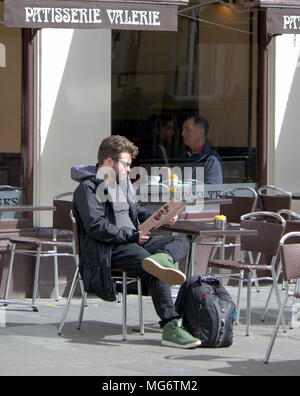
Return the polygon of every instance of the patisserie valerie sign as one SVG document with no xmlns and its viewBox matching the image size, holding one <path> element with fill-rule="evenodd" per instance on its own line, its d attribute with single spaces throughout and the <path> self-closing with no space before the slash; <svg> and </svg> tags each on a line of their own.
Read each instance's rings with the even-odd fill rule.
<svg viewBox="0 0 300 396">
<path fill-rule="evenodd" d="M 267 33 L 272 34 L 300 34 L 300 9 L 267 9 Z"/>
<path fill-rule="evenodd" d="M 162 30 L 173 31 L 177 30 L 177 5 L 154 3 L 149 4 L 124 2 L 96 2 L 60 0 L 5 0 L 4 7 L 4 22 L 6 26 L 17 27 L 44 28 L 95 28 L 137 30 Z"/>
</svg>

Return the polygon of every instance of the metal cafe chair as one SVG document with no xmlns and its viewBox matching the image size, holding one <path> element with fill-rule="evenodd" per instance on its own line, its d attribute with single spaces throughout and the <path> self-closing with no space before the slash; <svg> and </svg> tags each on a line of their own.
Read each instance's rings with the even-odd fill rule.
<svg viewBox="0 0 300 396">
<path fill-rule="evenodd" d="M 251 213 L 256 209 L 257 202 L 258 196 L 257 192 L 253 189 L 249 187 L 245 186 L 246 187 L 239 187 L 226 190 L 221 193 L 220 198 L 223 199 L 230 198 L 232 204 L 220 205 L 220 214 L 224 215 L 229 223 L 233 223 L 240 224 L 241 218 L 244 214 Z M 229 248 L 239 247 L 240 243 L 237 241 L 239 237 L 236 237 L 234 243 L 226 243 L 224 240 L 223 247 L 224 249 Z M 222 241 L 215 241 L 217 242 L 212 242 L 212 244 L 222 246 Z M 257 291 L 259 291 L 259 287 L 258 283 L 256 279 L 254 279 Z"/>
<path fill-rule="evenodd" d="M 290 209 L 292 200 L 292 193 L 278 187 L 270 185 L 261 186 L 258 190 L 259 199 L 259 203 L 262 207 L 261 209 L 265 211 L 276 212 L 282 209 Z"/>
<path fill-rule="evenodd" d="M 284 234 L 287 234 L 293 232 L 300 232 L 300 215 L 290 210 L 284 209 L 277 212 L 286 219 L 286 224 Z M 297 299 L 294 297 L 293 302 L 290 306 L 292 312 L 290 324 L 290 328 L 294 328 L 294 326 L 298 309 L 297 308 Z M 269 294 L 265 307 L 262 319 L 263 321 L 267 312 L 270 300 L 274 289 L 272 287 Z M 279 280 L 282 273 L 282 266 L 281 257 L 279 254 L 279 261 L 277 271 L 277 280 Z M 289 238 L 289 240 L 285 242 L 288 244 L 293 243 L 300 243 L 300 238 L 294 237 L 295 238 Z M 297 285 L 300 281 L 296 280 L 296 287 L 300 287 L 300 285 Z M 293 279 L 290 283 L 294 283 Z M 285 287 L 283 285 L 283 290 Z"/>
<path fill-rule="evenodd" d="M 235 260 L 209 260 L 208 265 L 214 268 L 226 269 L 239 271 L 238 273 L 222 274 L 222 276 L 227 276 L 230 278 L 238 278 L 239 282 L 239 287 L 237 301 L 237 309 L 238 313 L 236 322 L 239 323 L 240 299 L 241 291 L 244 280 L 244 273 L 247 272 L 247 298 L 246 321 L 246 336 L 250 335 L 251 313 L 251 290 L 254 271 L 262 270 L 271 272 L 271 277 L 264 276 L 257 279 L 266 279 L 271 280 L 274 285 L 278 306 L 280 307 L 281 301 L 277 281 L 277 275 L 275 267 L 279 246 L 280 239 L 284 233 L 285 225 L 285 220 L 279 214 L 270 212 L 252 212 L 241 217 L 241 228 L 257 230 L 258 234 L 255 236 L 241 236 L 241 258 L 239 261 Z M 270 264 L 260 264 L 261 254 L 270 255 L 272 258 Z M 248 254 L 249 262 L 245 262 Z"/>
<path fill-rule="evenodd" d="M 138 296 L 139 321 L 140 327 L 140 334 L 144 336 L 144 321 L 143 317 L 142 294 L 142 290 L 141 279 L 138 277 L 128 277 L 126 271 L 118 269 L 113 269 L 111 273 L 113 282 L 122 286 L 122 340 L 127 341 L 127 286 L 133 282 L 137 282 Z M 63 313 L 58 331 L 58 335 L 62 335 L 62 330 L 64 326 L 66 317 L 70 307 L 71 303 L 77 284 L 80 284 L 82 291 L 84 287 L 79 268 L 79 260 L 80 248 L 79 239 L 78 224 L 71 210 L 70 215 L 72 222 L 75 247 L 77 268 L 73 278 L 71 287 Z M 82 293 L 82 298 L 77 327 L 77 330 L 81 328 L 82 319 L 87 299 L 87 292 Z"/>
<path fill-rule="evenodd" d="M 34 311 L 38 311 L 36 303 L 39 279 L 40 261 L 43 257 L 54 257 L 54 273 L 55 295 L 55 299 L 58 300 L 58 257 L 65 256 L 71 256 L 75 259 L 75 254 L 72 230 L 72 223 L 69 217 L 69 212 L 72 207 L 72 201 L 63 199 L 61 198 L 72 197 L 73 193 L 68 192 L 54 196 L 53 201 L 53 205 L 55 209 L 53 212 L 53 228 L 41 227 L 37 236 L 23 237 L 10 237 L 9 240 L 11 244 L 11 251 L 8 274 L 6 284 L 4 296 L 4 300 L 8 302 L 8 297 L 12 274 L 15 256 L 17 254 L 36 257 L 35 266 L 34 284 L 33 289 L 32 301 L 31 305 Z M 48 231 L 51 231 L 51 237 L 40 237 L 38 236 Z M 64 233 L 63 238 L 65 240 L 58 239 L 59 232 Z M 63 252 L 57 250 L 63 248 Z M 71 252 L 65 251 L 70 249 Z"/>
<path fill-rule="evenodd" d="M 220 213 L 226 216 L 228 222 L 233 223 L 240 223 L 241 217 L 245 214 L 254 212 L 256 208 L 258 196 L 257 192 L 253 189 L 249 187 L 239 187 L 227 190 L 221 193 L 220 198 L 231 198 L 232 204 L 220 205 Z"/>
<path fill-rule="evenodd" d="M 297 213 L 291 210 L 287 209 L 282 209 L 277 211 L 277 213 L 281 215 L 281 216 L 287 220 L 293 220 L 291 221 L 298 220 L 300 221 L 300 214 Z"/>
<path fill-rule="evenodd" d="M 221 199 L 231 198 L 232 203 L 224 205 L 220 205 L 220 214 L 226 216 L 227 222 L 240 224 L 240 220 L 242 215 L 253 212 L 255 210 L 257 202 L 257 192 L 253 189 L 249 187 L 236 187 L 238 188 L 229 189 L 221 193 L 220 198 Z M 240 246 L 240 244 L 234 244 L 224 244 L 224 247 L 229 247 Z M 223 244 L 219 241 L 211 244 L 223 245 Z"/>
<path fill-rule="evenodd" d="M 290 297 L 292 297 L 296 299 L 300 299 L 300 290 L 297 283 L 293 291 L 290 291 L 289 282 L 294 279 L 300 280 L 300 265 L 299 261 L 300 253 L 300 243 L 288 243 L 289 240 L 295 240 L 295 238 L 300 239 L 300 232 L 292 232 L 286 234 L 281 238 L 280 245 L 280 252 L 281 260 L 283 268 L 284 279 L 286 283 L 285 296 L 280 308 L 271 338 L 268 347 L 264 360 L 264 363 L 268 363 L 274 344 L 282 318 L 284 317 L 284 313 L 287 306 L 287 302 Z"/>
<path fill-rule="evenodd" d="M 220 198 L 231 198 L 232 204 L 220 205 L 220 213 L 226 216 L 228 222 L 240 224 L 241 218 L 245 214 L 254 212 L 256 208 L 258 196 L 257 192 L 253 189 L 249 187 L 245 186 L 246 187 L 239 187 L 227 190 L 221 193 Z M 240 243 L 225 243 L 224 247 L 235 247 L 240 246 Z M 257 281 L 256 282 L 257 291 L 259 291 L 259 287 Z"/>
</svg>

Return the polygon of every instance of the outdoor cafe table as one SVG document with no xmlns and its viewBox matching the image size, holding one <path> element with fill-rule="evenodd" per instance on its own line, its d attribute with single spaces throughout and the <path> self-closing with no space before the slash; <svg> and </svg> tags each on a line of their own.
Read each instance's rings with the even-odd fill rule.
<svg viewBox="0 0 300 396">
<path fill-rule="evenodd" d="M 245 235 L 257 235 L 257 231 L 248 229 L 242 228 L 238 225 L 232 225 L 228 222 L 226 229 L 222 230 L 214 228 L 214 222 L 204 222 L 190 221 L 184 220 L 182 221 L 177 221 L 174 225 L 161 227 L 160 230 L 177 233 L 182 233 L 187 235 L 191 241 L 191 245 L 186 272 L 186 276 L 190 277 L 194 275 L 195 264 L 196 254 L 196 248 L 197 244 L 201 242 L 204 237 L 221 237 L 220 252 L 220 259 L 225 259 L 225 238 L 229 236 L 233 237 Z"/>
<path fill-rule="evenodd" d="M 43 211 L 54 211 L 56 210 L 54 206 L 43 206 L 23 205 L 18 205 L 16 206 L 0 206 L 0 213 L 5 212 L 24 212 Z"/>
<path fill-rule="evenodd" d="M 199 200 L 199 204 L 200 206 L 205 205 L 216 205 L 231 204 L 232 202 L 233 201 L 229 198 L 224 198 L 210 199 L 206 198 L 202 200 Z M 143 202 L 142 200 L 141 205 L 144 206 L 155 206 L 160 205 L 160 206 L 166 203 L 166 201 L 153 201 L 149 200 L 149 202 Z M 182 202 L 184 206 L 197 206 L 197 203 L 193 202 L 189 203 L 190 202 Z"/>
<path fill-rule="evenodd" d="M 0 221 L 1 219 L 1 214 L 5 212 L 15 212 L 13 213 L 22 212 L 26 212 L 47 211 L 52 211 L 52 212 L 56 210 L 55 206 L 44 206 L 24 205 L 19 205 L 15 206 L 1 206 L 0 209 Z M 8 300 L 0 300 L 0 304 L 5 304 L 3 305 L 11 304 L 24 305 L 31 306 L 32 308 L 32 304 L 26 303 L 27 302 Z M 35 312 L 36 311 L 35 307 L 33 307 Z M 0 226 L 0 233 L 1 231 L 1 224 Z M 6 220 L 8 219 L 4 219 L 2 220 Z"/>
</svg>

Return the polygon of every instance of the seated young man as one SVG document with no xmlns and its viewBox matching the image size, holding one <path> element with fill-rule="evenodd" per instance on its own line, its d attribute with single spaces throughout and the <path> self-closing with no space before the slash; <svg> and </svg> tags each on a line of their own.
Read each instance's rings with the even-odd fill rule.
<svg viewBox="0 0 300 396">
<path fill-rule="evenodd" d="M 152 214 L 136 202 L 133 189 L 128 176 L 132 160 L 138 153 L 137 147 L 123 136 L 113 135 L 103 140 L 98 151 L 98 170 L 95 176 L 86 178 L 87 174 L 83 172 L 84 179 L 74 192 L 73 210 L 79 226 L 80 248 L 80 269 L 86 291 L 95 292 L 99 297 L 110 301 L 115 300 L 115 293 L 111 278 L 111 268 L 117 268 L 126 270 L 129 276 L 139 276 L 149 291 L 162 328 L 162 344 L 170 346 L 185 348 L 193 348 L 200 345 L 201 341 L 190 335 L 181 325 L 181 321 L 175 309 L 169 285 L 184 283 L 185 275 L 174 266 L 175 262 L 185 257 L 189 250 L 189 241 L 184 235 L 173 236 L 170 232 L 160 238 L 151 237 L 148 232 L 138 231 L 138 226 Z"/>
</svg>

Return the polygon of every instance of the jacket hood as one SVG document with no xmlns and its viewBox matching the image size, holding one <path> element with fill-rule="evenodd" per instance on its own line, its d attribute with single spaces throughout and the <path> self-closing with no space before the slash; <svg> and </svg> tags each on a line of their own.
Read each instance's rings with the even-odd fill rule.
<svg viewBox="0 0 300 396">
<path fill-rule="evenodd" d="M 97 179 L 97 165 L 76 165 L 78 166 L 73 166 L 71 169 L 71 179 L 80 183 L 86 180 L 93 180 L 94 183 L 98 184 L 103 182 L 103 180 L 101 179 Z M 119 183 L 120 186 L 126 195 L 128 199 L 132 201 L 136 201 L 135 193 L 131 182 L 129 177 L 126 178 L 126 179 Z"/>
<path fill-rule="evenodd" d="M 81 182 L 85 180 L 95 178 L 97 171 L 97 166 L 95 165 L 76 165 L 78 166 L 73 166 L 71 169 L 71 176 L 72 180 L 79 182 Z"/>
</svg>

